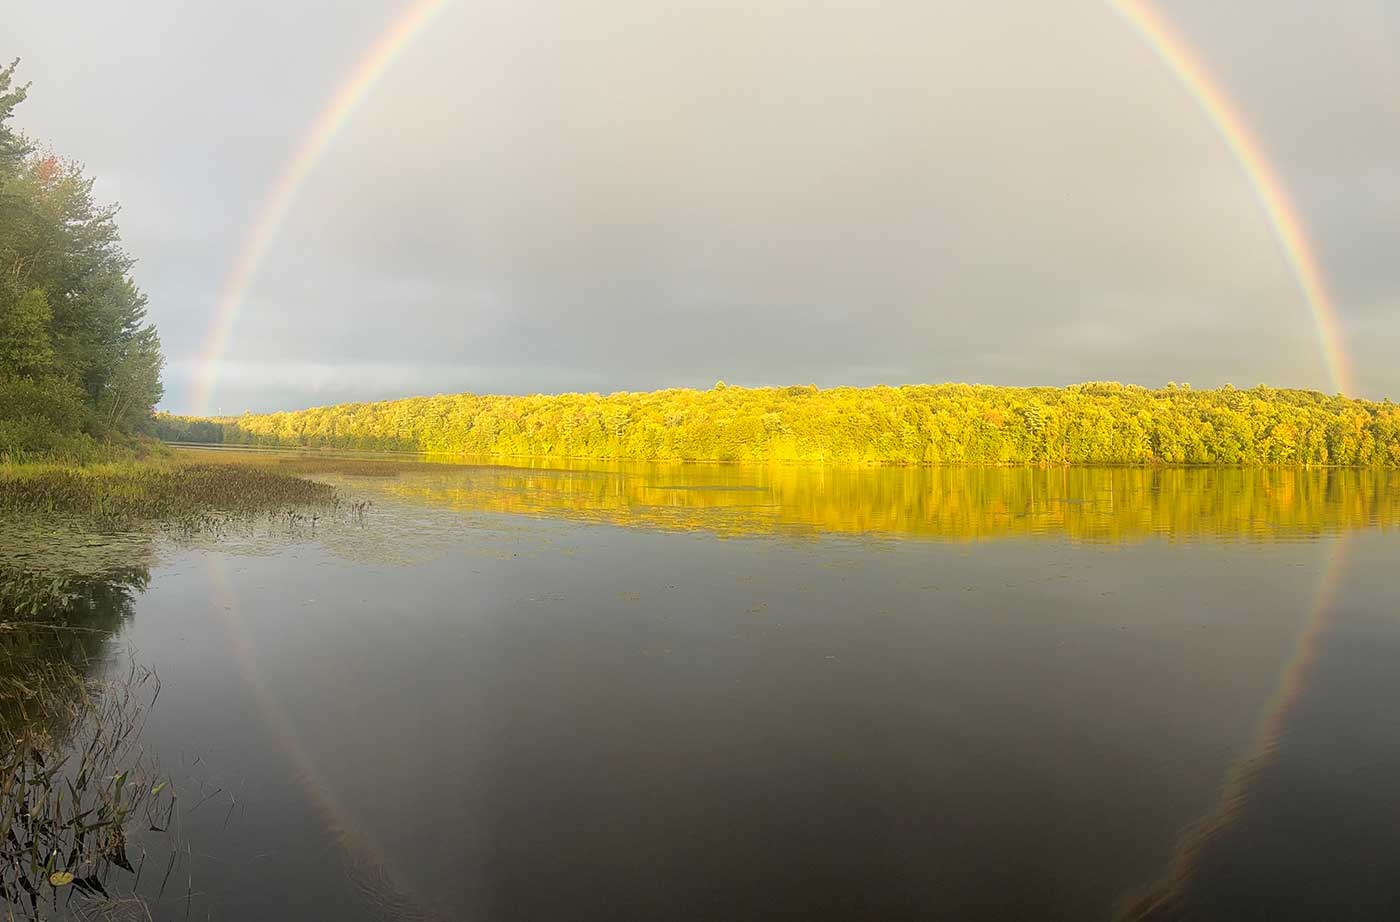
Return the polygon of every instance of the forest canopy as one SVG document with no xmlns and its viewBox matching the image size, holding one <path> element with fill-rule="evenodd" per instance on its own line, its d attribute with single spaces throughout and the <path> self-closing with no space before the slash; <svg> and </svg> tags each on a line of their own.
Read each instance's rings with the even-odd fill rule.
<svg viewBox="0 0 1400 922">
<path fill-rule="evenodd" d="M 0 458 L 49 453 L 81 458 L 94 454 L 99 446 L 148 429 L 153 407 L 162 395 L 160 342 L 153 326 L 145 320 L 146 299 L 130 277 L 134 261 L 122 250 L 115 220 L 117 208 L 98 204 L 93 198 L 93 180 L 84 176 L 80 165 L 38 147 L 8 124 L 29 88 L 14 84 L 17 62 L 0 69 Z"/>
<path fill-rule="evenodd" d="M 1266 388 L 1195 390 L 1185 385 L 1154 389 L 1108 382 L 1060 387 L 1005 387 L 959 384 L 820 389 L 813 387 L 677 389 L 640 393 L 510 396 L 444 395 L 208 420 L 158 414 L 156 434 L 167 440 L 267 446 L 306 446 L 435 452 L 474 456 L 705 461 L 815 462 L 918 464 L 1256 464 L 1400 466 L 1400 406 L 1307 391 Z"/>
</svg>

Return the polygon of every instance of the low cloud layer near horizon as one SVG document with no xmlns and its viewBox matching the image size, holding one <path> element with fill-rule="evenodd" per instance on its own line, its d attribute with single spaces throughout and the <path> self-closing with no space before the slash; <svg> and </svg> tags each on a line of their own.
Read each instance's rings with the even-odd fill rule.
<svg viewBox="0 0 1400 922">
<path fill-rule="evenodd" d="M 219 363 L 212 410 L 231 413 L 440 392 L 612 391 L 713 384 L 1071 383 L 1085 380 L 1332 388 L 1308 311 L 1241 169 L 1172 74 L 1104 2 L 713 2 L 455 0 L 434 18 L 367 97 L 311 174 L 254 282 Z M 33 85 L 15 123 L 98 177 L 98 197 L 122 203 L 121 227 L 168 355 L 166 408 L 188 411 L 220 287 L 270 187 L 318 113 L 405 4 L 360 2 L 279 3 L 158 0 L 141 4 L 27 4 L 7 13 L 0 55 L 21 57 L 20 79 Z M 1400 12 L 1376 2 L 1158 2 L 1221 82 L 1298 206 L 1333 294 L 1360 394 L 1400 398 L 1400 96 Z"/>
</svg>

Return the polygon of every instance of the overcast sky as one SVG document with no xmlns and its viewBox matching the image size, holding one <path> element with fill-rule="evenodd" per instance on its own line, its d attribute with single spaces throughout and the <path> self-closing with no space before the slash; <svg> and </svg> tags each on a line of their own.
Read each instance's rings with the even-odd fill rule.
<svg viewBox="0 0 1400 922">
<path fill-rule="evenodd" d="M 1331 387 L 1307 311 L 1241 170 L 1181 85 L 1119 17 L 1098 0 L 833 0 L 454 0 L 396 61 L 312 172 L 253 284 L 220 364 L 213 408 L 227 413 L 441 392 L 534 393 L 736 384 L 1069 383 L 1085 380 Z M 166 348 L 166 408 L 191 409 L 194 376 L 222 281 L 271 185 L 312 121 L 405 3 L 401 1 L 142 0 L 122 4 L 49 0 L 6 9 L 0 56 L 22 58 L 20 79 L 34 84 L 15 121 L 24 132 L 87 164 L 101 198 L 122 204 L 121 229 Z M 1387 1 L 1158 0 L 1244 114 L 1303 217 L 1334 295 L 1362 395 L 1400 398 L 1400 11 Z"/>
</svg>

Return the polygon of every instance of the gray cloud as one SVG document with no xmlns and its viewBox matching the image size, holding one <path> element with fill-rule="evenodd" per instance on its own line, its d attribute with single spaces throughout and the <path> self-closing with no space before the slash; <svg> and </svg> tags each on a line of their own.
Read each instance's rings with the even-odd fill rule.
<svg viewBox="0 0 1400 922">
<path fill-rule="evenodd" d="M 1170 73 L 1104 4 L 857 2 L 454 2 L 386 74 L 312 174 L 255 283 L 230 343 L 216 400 L 227 411 L 440 391 L 616 390 L 713 383 L 890 383 L 960 379 L 1019 384 L 1103 380 L 1329 386 L 1308 315 L 1240 169 Z M 87 162 L 104 194 L 124 201 L 123 227 L 171 357 L 167 405 L 182 410 L 220 281 L 277 169 L 365 47 L 401 7 L 395 4 L 229 5 L 181 3 L 103 14 L 103 8 L 24 10 L 14 34 L 35 91 L 20 113 L 24 127 Z M 1216 4 L 1189 0 L 1167 10 L 1232 93 L 1306 218 L 1339 304 L 1363 393 L 1400 394 L 1400 270 L 1394 269 L 1400 128 L 1392 93 L 1398 19 L 1381 4 Z"/>
</svg>

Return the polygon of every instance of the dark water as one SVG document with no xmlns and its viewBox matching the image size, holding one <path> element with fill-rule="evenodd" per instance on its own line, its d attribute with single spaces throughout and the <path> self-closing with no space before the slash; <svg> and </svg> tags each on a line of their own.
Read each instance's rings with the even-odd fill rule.
<svg viewBox="0 0 1400 922">
<path fill-rule="evenodd" d="M 165 686 L 142 739 L 180 784 L 189 886 L 152 906 L 158 918 L 192 919 L 1375 919 L 1400 913 L 1400 576 L 1400 481 L 1370 471 L 836 470 L 666 467 L 539 469 L 368 464 L 317 475 L 374 504 L 365 520 L 304 528 L 262 523 L 202 542 L 160 540 L 107 648 L 155 668 Z"/>
</svg>

